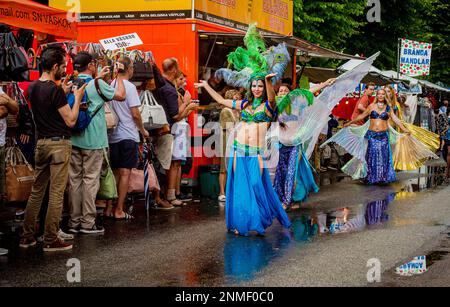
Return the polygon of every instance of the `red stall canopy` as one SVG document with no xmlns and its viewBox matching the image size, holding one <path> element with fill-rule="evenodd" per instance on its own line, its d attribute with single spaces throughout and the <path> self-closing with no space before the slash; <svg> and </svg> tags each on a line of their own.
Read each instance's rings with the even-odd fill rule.
<svg viewBox="0 0 450 307">
<path fill-rule="evenodd" d="M 72 22 L 67 19 L 67 12 L 49 7 L 29 0 L 0 0 L 0 22 L 14 27 L 30 29 L 39 32 L 51 34 L 56 37 L 74 40 L 77 38 L 77 28 L 76 22 Z"/>
</svg>

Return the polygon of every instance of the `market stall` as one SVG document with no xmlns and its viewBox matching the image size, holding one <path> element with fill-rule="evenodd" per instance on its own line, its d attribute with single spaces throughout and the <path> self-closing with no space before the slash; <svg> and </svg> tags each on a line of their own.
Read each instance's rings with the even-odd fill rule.
<svg viewBox="0 0 450 307">
<path fill-rule="evenodd" d="M 189 92 L 194 93 L 193 84 L 197 80 L 209 77 L 214 70 L 226 66 L 226 56 L 241 44 L 249 23 L 256 21 L 269 46 L 284 41 L 290 48 L 293 64 L 287 73 L 295 82 L 296 74 L 296 59 L 298 55 L 314 57 L 318 56 L 340 59 L 351 59 L 356 57 L 329 50 L 292 36 L 293 28 L 293 1 L 278 0 L 277 5 L 268 7 L 263 0 L 251 1 L 247 0 L 230 3 L 226 2 L 181 0 L 171 1 L 166 0 L 155 2 L 136 0 L 113 4 L 109 2 L 80 0 L 81 10 L 78 41 L 82 43 L 97 42 L 102 39 L 114 37 L 130 33 L 137 33 L 143 44 L 128 49 L 151 50 L 158 64 L 168 57 L 176 57 L 179 61 L 182 71 L 187 75 Z M 183 179 L 183 184 L 193 186 L 197 184 L 199 166 L 219 162 L 211 158 L 207 158 L 201 149 L 193 146 L 192 151 L 198 154 L 193 158 L 193 164 L 189 174 Z M 198 112 L 189 117 L 192 144 L 203 144 L 202 140 L 210 133 L 203 130 L 197 119 Z M 49 5 L 61 9 L 68 9 L 65 0 L 50 0 Z M 206 116 L 209 110 L 201 107 L 199 113 Z M 208 101 L 200 103 L 208 105 Z"/>
</svg>

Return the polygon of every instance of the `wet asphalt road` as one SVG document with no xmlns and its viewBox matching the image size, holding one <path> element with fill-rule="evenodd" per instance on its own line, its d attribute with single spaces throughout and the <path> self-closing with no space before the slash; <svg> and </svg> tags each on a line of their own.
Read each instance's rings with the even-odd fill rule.
<svg viewBox="0 0 450 307">
<path fill-rule="evenodd" d="M 320 193 L 311 196 L 307 203 L 289 213 L 293 226 L 291 230 L 282 229 L 276 220 L 264 237 L 239 237 L 226 233 L 224 217 L 225 208 L 214 201 L 204 201 L 190 204 L 184 208 L 167 211 L 151 211 L 147 217 L 142 205 L 138 202 L 135 206 L 136 220 L 129 222 L 105 221 L 106 234 L 101 236 L 80 235 L 76 237 L 73 251 L 54 254 L 45 254 L 38 248 L 23 251 L 19 249 L 17 232 L 19 225 L 12 222 L 0 224 L 1 237 L 0 247 L 11 249 L 9 255 L 0 257 L 0 286 L 74 286 L 66 280 L 68 258 L 78 258 L 81 263 L 81 282 L 77 286 L 335 286 L 367 286 L 367 259 L 379 258 L 386 275 L 395 267 L 424 249 L 424 244 L 437 237 L 450 225 L 450 187 L 444 186 L 433 187 L 434 178 L 412 174 L 400 174 L 398 183 L 380 187 L 372 187 L 348 180 L 323 187 Z"/>
</svg>

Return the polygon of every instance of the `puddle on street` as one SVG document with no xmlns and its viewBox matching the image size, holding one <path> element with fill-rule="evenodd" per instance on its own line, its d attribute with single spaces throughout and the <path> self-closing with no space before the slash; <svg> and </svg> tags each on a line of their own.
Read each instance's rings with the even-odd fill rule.
<svg viewBox="0 0 450 307">
<path fill-rule="evenodd" d="M 431 265 L 440 260 L 442 260 L 442 258 L 450 253 L 450 252 L 446 251 L 433 251 L 426 255 L 426 264 L 428 269 Z"/>
<path fill-rule="evenodd" d="M 219 256 L 215 257 L 202 256 L 196 260 L 198 265 L 194 268 L 174 269 L 174 272 L 167 272 L 169 278 L 160 281 L 167 286 L 181 285 L 194 286 L 201 284 L 208 285 L 208 281 L 222 279 L 229 284 L 250 281 L 272 262 L 283 255 L 288 249 L 301 248 L 306 244 L 313 243 L 317 236 L 334 238 L 346 233 L 381 227 L 390 220 L 389 207 L 393 201 L 416 196 L 420 192 L 430 189 L 437 185 L 433 176 L 412 179 L 398 183 L 400 188 L 393 189 L 386 197 L 363 204 L 337 208 L 331 210 L 309 209 L 292 210 L 289 214 L 293 227 L 289 230 L 283 229 L 276 221 L 264 237 L 240 237 L 230 233 L 226 235 L 223 247 L 223 257 Z M 225 219 L 225 207 L 220 205 L 216 201 L 202 200 L 202 202 L 194 202 L 184 208 L 167 211 L 152 211 L 147 215 L 139 200 L 134 207 L 134 214 L 137 218 L 131 223 L 117 223 L 106 221 L 105 225 L 107 232 L 103 238 L 79 238 L 77 252 L 87 248 L 95 250 L 96 246 L 113 244 L 122 240 L 130 240 L 138 236 L 154 236 L 156 231 L 162 231 L 170 227 L 182 227 L 189 224 L 205 223 L 213 219 Z M 11 222 L 0 223 L 0 229 L 4 234 L 0 239 L 0 246 L 9 249 L 8 260 L 0 266 L 5 270 L 7 266 L 20 267 L 21 263 L 37 264 L 43 261 L 41 253 L 34 255 L 19 253 L 17 247 L 19 224 Z M 433 254 L 429 261 L 435 259 Z"/>
</svg>

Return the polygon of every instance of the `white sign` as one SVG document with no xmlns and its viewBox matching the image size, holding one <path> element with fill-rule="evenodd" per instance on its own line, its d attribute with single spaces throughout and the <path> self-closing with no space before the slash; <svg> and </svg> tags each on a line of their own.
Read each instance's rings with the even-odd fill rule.
<svg viewBox="0 0 450 307">
<path fill-rule="evenodd" d="M 432 49 L 432 44 L 428 43 L 414 41 L 403 39 L 401 41 L 400 68 L 400 73 L 410 76 L 425 76 L 430 74 L 431 55 Z"/>
<path fill-rule="evenodd" d="M 114 51 L 120 49 L 136 46 L 144 44 L 136 32 L 131 34 L 129 34 L 111 38 L 104 39 L 100 40 L 101 45 L 103 46 L 105 50 L 109 50 Z"/>
</svg>

